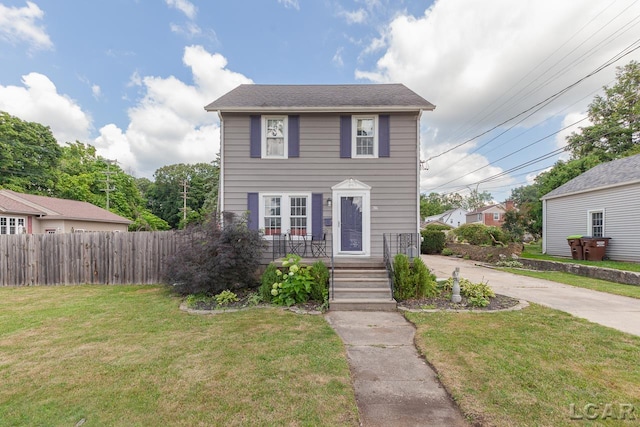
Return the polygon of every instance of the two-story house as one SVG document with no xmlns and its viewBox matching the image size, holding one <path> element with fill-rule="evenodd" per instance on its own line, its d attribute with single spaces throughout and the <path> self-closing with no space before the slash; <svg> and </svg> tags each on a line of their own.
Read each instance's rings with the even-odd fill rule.
<svg viewBox="0 0 640 427">
<path fill-rule="evenodd" d="M 241 85 L 206 106 L 205 110 L 218 113 L 221 125 L 221 160 L 219 198 L 220 211 L 241 214 L 249 210 L 249 226 L 263 231 L 267 241 L 287 234 L 290 239 L 325 240 L 329 251 L 336 257 L 383 258 L 383 233 L 417 233 L 419 229 L 419 138 L 421 113 L 435 109 L 434 105 L 401 84 L 364 84 L 360 85 Z"/>
<path fill-rule="evenodd" d="M 479 208 L 466 214 L 466 223 L 481 223 L 487 226 L 493 226 L 500 227 L 504 224 L 505 218 L 505 214 L 507 211 L 515 209 L 514 202 L 509 200 L 502 204 L 495 204 Z"/>
</svg>

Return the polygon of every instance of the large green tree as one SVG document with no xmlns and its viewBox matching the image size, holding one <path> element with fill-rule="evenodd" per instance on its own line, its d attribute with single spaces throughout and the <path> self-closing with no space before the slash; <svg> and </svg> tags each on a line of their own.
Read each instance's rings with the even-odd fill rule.
<svg viewBox="0 0 640 427">
<path fill-rule="evenodd" d="M 608 161 L 620 157 L 638 145 L 640 141 L 640 63 L 633 61 L 623 67 L 618 67 L 616 75 L 616 82 L 610 87 L 604 87 L 604 94 L 595 96 L 588 109 L 588 116 L 592 124 L 569 136 L 567 140 L 574 159 L 594 155 L 602 161 Z"/>
<path fill-rule="evenodd" d="M 22 192 L 35 194 L 48 195 L 56 183 L 56 175 L 52 173 L 58 166 L 61 150 L 49 128 L 37 123 L 24 121 L 5 112 L 0 112 L 0 187 Z"/>
<path fill-rule="evenodd" d="M 57 184 L 54 189 L 54 195 L 62 198 L 85 201 L 104 208 L 132 220 L 133 224 L 129 227 L 132 231 L 149 230 L 161 230 L 170 228 L 166 222 L 151 213 L 146 207 L 146 203 L 136 185 L 136 180 L 131 176 L 127 174 L 115 163 L 107 160 L 97 155 L 95 147 L 78 142 L 63 146 L 58 171 Z"/>
<path fill-rule="evenodd" d="M 219 168 L 216 161 L 209 163 L 185 164 L 177 164 L 160 167 L 154 174 L 154 182 L 138 180 L 138 188 L 144 191 L 144 195 L 147 199 L 150 210 L 155 214 L 169 223 L 172 228 L 182 228 L 187 224 L 201 221 L 206 218 L 208 214 L 216 210 Z M 186 202 L 186 214 L 183 210 Z"/>
<path fill-rule="evenodd" d="M 592 124 L 581 129 L 581 131 L 573 133 L 566 139 L 573 158 L 568 161 L 559 161 L 549 170 L 538 175 L 532 185 L 520 187 L 513 190 L 511 196 L 520 210 L 522 223 L 525 229 L 535 235 L 540 235 L 542 230 L 542 208 L 541 197 L 600 163 L 627 156 L 640 153 L 640 63 L 634 61 L 617 69 L 616 82 L 610 87 L 604 87 L 604 94 L 595 96 L 588 109 L 588 115 Z"/>
</svg>

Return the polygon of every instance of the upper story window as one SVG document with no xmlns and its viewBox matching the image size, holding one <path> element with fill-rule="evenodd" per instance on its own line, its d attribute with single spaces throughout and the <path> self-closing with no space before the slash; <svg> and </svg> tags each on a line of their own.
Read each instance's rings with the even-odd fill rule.
<svg viewBox="0 0 640 427">
<path fill-rule="evenodd" d="M 20 217 L 0 217 L 0 234 L 21 234 L 25 232 L 25 219 Z"/>
<path fill-rule="evenodd" d="M 352 158 L 378 158 L 378 116 L 352 116 Z"/>
<path fill-rule="evenodd" d="M 262 135 L 262 158 L 270 158 L 283 159 L 288 157 L 288 120 L 287 116 L 263 116 Z"/>
</svg>

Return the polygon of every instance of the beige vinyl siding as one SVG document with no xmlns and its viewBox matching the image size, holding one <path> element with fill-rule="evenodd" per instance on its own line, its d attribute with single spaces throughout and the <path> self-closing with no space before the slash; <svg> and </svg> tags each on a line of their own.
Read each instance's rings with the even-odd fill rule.
<svg viewBox="0 0 640 427">
<path fill-rule="evenodd" d="M 568 235 L 579 234 L 587 235 L 592 232 L 588 229 L 588 211 L 604 210 L 604 237 L 610 237 L 609 245 L 606 252 L 608 257 L 615 260 L 624 260 L 640 262 L 640 184 L 635 184 L 593 191 L 586 193 L 570 195 L 550 199 L 546 201 L 546 224 L 544 232 L 546 240 L 546 252 L 551 255 L 564 256 L 571 256 L 566 238 Z"/>
<path fill-rule="evenodd" d="M 326 199 L 332 195 L 331 187 L 349 178 L 353 178 L 371 186 L 371 256 L 382 256 L 382 233 L 416 232 L 418 228 L 417 219 L 417 116 L 413 114 L 390 114 L 390 138 L 391 156 L 387 158 L 367 159 L 340 159 L 340 114 L 300 114 L 300 157 L 285 159 L 258 159 L 249 157 L 249 130 L 250 120 L 248 115 L 226 114 L 222 117 L 224 121 L 224 210 L 239 213 L 247 210 L 247 192 L 266 192 L 270 191 L 323 193 L 323 218 L 331 217 L 331 208 L 326 205 Z M 327 237 L 331 238 L 331 227 L 325 227 Z"/>
</svg>

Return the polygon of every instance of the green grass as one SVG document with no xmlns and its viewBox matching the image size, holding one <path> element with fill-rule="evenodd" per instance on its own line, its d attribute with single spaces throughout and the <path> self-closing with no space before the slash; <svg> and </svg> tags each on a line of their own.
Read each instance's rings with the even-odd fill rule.
<svg viewBox="0 0 640 427">
<path fill-rule="evenodd" d="M 640 263 L 617 261 L 608 260 L 602 261 L 597 261 L 575 260 L 569 257 L 570 255 L 570 248 L 567 244 L 567 258 L 547 255 L 542 253 L 541 242 L 536 242 L 536 243 L 524 245 L 524 250 L 521 255 L 522 258 L 526 258 L 543 260 L 589 265 L 626 271 L 640 272 Z"/>
<path fill-rule="evenodd" d="M 226 425 L 358 425 L 357 410 L 342 342 L 321 316 L 299 315 L 279 309 L 260 309 L 206 316 L 191 315 L 178 310 L 179 301 L 159 286 L 77 286 L 59 287 L 0 288 L 0 426 L 72 426 L 85 418 L 87 426 Z"/>
<path fill-rule="evenodd" d="M 611 403 L 617 417 L 620 413 L 619 404 L 629 404 L 634 406 L 635 421 L 605 420 L 598 419 L 596 425 L 631 425 L 640 418 L 640 338 L 598 325 L 562 312 L 535 305 L 523 310 L 479 315 L 475 313 L 406 313 L 407 318 L 417 326 L 416 342 L 420 350 L 437 371 L 440 379 L 467 415 L 482 425 L 509 426 L 557 426 L 594 425 L 584 419 L 580 421 L 572 420 L 571 404 L 575 407 L 574 415 L 580 415 L 587 404 L 592 403 L 598 406 L 601 415 L 605 404 Z"/>
<path fill-rule="evenodd" d="M 543 279 L 565 284 L 623 296 L 631 297 L 640 299 L 640 286 L 621 284 L 598 279 L 585 277 L 563 272 L 541 271 L 536 271 L 507 268 L 501 269 L 515 274 Z"/>
</svg>

